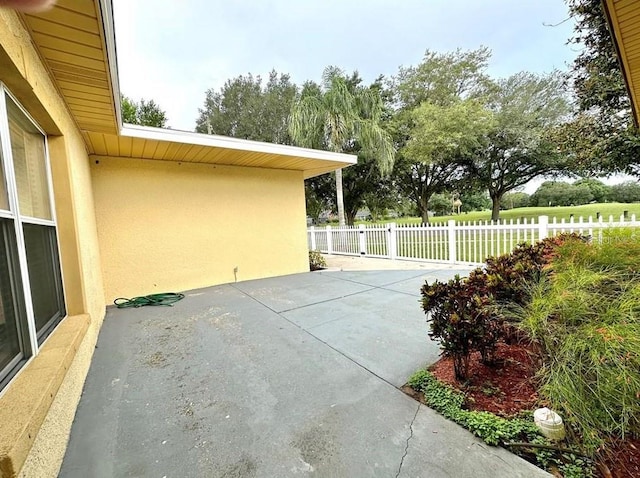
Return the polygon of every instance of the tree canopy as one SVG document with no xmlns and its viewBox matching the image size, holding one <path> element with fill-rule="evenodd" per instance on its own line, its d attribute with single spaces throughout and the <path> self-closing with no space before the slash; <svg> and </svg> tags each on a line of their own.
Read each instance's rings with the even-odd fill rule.
<svg viewBox="0 0 640 478">
<path fill-rule="evenodd" d="M 166 127 L 167 120 L 166 113 L 152 100 L 148 100 L 142 99 L 137 102 L 125 96 L 121 96 L 121 110 L 123 123 L 132 124 L 162 128 Z"/>
<path fill-rule="evenodd" d="M 199 109 L 199 116 L 196 122 L 196 132 L 223 135 L 252 140 L 283 144 L 292 144 L 288 131 L 288 118 L 299 89 L 291 80 L 289 75 L 272 70 L 267 81 L 263 86 L 262 76 L 242 75 L 229 80 L 217 91 L 213 89 L 206 90 L 203 108 Z"/>
<path fill-rule="evenodd" d="M 349 168 L 351 173 L 359 172 L 366 179 L 376 168 L 383 176 L 391 170 L 394 160 L 394 146 L 390 136 L 381 126 L 383 105 L 379 87 L 375 84 L 370 87 L 362 86 L 360 77 L 356 72 L 349 78 L 337 67 L 328 67 L 324 70 L 322 84 L 317 88 L 308 83 L 299 99 L 293 105 L 289 121 L 289 133 L 295 144 L 302 146 L 319 148 L 335 152 L 350 152 L 358 155 L 358 164 Z M 346 224 L 345 212 L 349 212 L 351 223 L 360 203 L 352 197 L 350 203 L 354 206 L 351 211 L 345 211 L 345 195 L 343 189 L 342 170 L 337 170 L 336 175 L 336 200 L 340 225 Z M 358 191 L 360 196 L 367 191 Z"/>
<path fill-rule="evenodd" d="M 499 218 L 500 202 L 504 194 L 522 186 L 538 176 L 565 171 L 568 158 L 559 151 L 553 139 L 552 133 L 567 117 L 570 111 L 562 77 L 557 71 L 543 76 L 522 72 L 496 82 L 494 90 L 488 98 L 488 107 L 493 113 L 494 121 L 483 148 L 473 159 L 471 176 L 480 186 L 487 189 L 492 200 L 492 221 Z"/>
</svg>

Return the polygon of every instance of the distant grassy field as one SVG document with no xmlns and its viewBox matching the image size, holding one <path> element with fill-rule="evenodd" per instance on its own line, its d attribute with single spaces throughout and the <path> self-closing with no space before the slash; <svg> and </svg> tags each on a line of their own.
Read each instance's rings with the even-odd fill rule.
<svg viewBox="0 0 640 478">
<path fill-rule="evenodd" d="M 568 221 L 573 213 L 576 221 L 582 215 L 586 220 L 590 215 L 595 219 L 598 212 L 603 216 L 606 222 L 611 214 L 616 222 L 624 211 L 628 211 L 629 215 L 635 214 L 637 219 L 640 220 L 640 203 L 598 203 L 581 206 L 561 207 L 535 207 L 519 208 L 501 211 L 500 216 L 500 220 L 535 219 L 542 215 L 548 215 L 551 221 L 554 217 L 559 221 L 563 218 Z M 448 216 L 438 216 L 430 218 L 431 224 L 444 223 L 451 219 L 458 221 L 489 221 L 491 217 L 491 212 L 487 210 L 485 211 L 477 211 Z M 417 217 L 405 217 L 403 218 L 391 219 L 381 222 L 395 222 L 399 224 L 410 223 L 408 224 L 421 223 L 421 218 Z M 355 224 L 370 224 L 372 221 L 359 221 Z"/>
</svg>

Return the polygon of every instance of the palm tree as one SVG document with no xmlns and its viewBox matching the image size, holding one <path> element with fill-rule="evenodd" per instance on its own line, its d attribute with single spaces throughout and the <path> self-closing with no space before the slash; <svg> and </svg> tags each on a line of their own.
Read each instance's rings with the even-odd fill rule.
<svg viewBox="0 0 640 478">
<path fill-rule="evenodd" d="M 302 95 L 292 108 L 289 124 L 289 133 L 294 143 L 305 147 L 318 148 L 336 152 L 353 151 L 357 144 L 362 154 L 375 160 L 381 172 L 386 175 L 393 166 L 395 150 L 390 136 L 380 125 L 383 109 L 380 93 L 377 88 L 366 88 L 349 82 L 341 70 L 331 66 L 324 69 L 321 90 L 316 94 Z M 342 169 L 337 169 L 336 176 L 337 206 L 340 226 L 345 226 L 345 221 L 342 179 Z"/>
</svg>

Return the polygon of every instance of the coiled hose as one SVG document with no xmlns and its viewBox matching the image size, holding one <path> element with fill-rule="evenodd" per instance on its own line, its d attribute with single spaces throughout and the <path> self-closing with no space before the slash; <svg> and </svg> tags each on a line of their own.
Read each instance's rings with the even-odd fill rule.
<svg viewBox="0 0 640 478">
<path fill-rule="evenodd" d="M 172 306 L 172 305 L 185 297 L 183 293 L 160 293 L 156 294 L 152 294 L 144 296 L 136 297 L 130 299 L 126 298 L 118 298 L 113 301 L 117 308 L 129 308 L 131 307 L 136 308 L 144 306 Z"/>
</svg>

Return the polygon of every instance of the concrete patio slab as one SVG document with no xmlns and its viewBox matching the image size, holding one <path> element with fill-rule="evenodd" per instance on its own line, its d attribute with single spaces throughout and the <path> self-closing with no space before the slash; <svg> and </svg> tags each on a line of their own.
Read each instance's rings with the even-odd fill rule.
<svg viewBox="0 0 640 478">
<path fill-rule="evenodd" d="M 274 311 L 279 312 L 319 302 L 337 299 L 371 289 L 371 285 L 360 283 L 334 280 L 319 273 L 305 273 L 273 278 L 266 280 L 253 280 L 236 283 L 235 287 L 252 296 Z"/>
<path fill-rule="evenodd" d="M 306 475 L 322 477 L 443 477 L 533 477 L 546 475 L 502 449 L 483 450 L 478 441 L 467 432 L 409 398 L 392 385 L 403 384 L 416 362 L 429 361 L 436 350 L 426 339 L 426 325 L 414 296 L 361 284 L 371 283 L 371 277 L 343 279 L 335 275 L 313 273 L 191 291 L 175 306 L 108 311 L 77 412 L 60 477 L 284 477 Z M 401 343 L 422 340 L 422 349 L 403 354 L 392 350 Z M 280 314 L 276 310 L 293 305 L 299 307 Z M 403 307 L 414 309 L 410 316 Z"/>
</svg>

